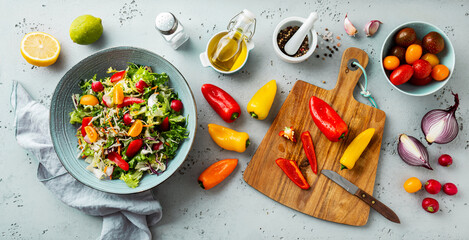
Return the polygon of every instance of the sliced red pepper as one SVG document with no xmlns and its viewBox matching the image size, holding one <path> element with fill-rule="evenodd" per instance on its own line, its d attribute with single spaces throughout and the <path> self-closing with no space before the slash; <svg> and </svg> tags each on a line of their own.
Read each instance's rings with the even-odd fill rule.
<svg viewBox="0 0 469 240">
<path fill-rule="evenodd" d="M 313 143 L 311 135 L 309 131 L 306 131 L 301 134 L 301 140 L 303 144 L 303 148 L 308 160 L 312 170 L 316 175 L 317 173 L 317 161 Z"/>
<path fill-rule="evenodd" d="M 81 132 L 83 137 L 87 136 L 86 135 L 85 127 L 88 126 L 91 121 L 93 117 L 85 117 L 82 119 L 82 123 Z"/>
<path fill-rule="evenodd" d="M 117 165 L 119 167 L 125 171 L 128 171 L 129 169 L 129 164 L 124 160 L 122 158 L 118 153 L 114 152 L 110 152 L 108 155 L 108 159 L 111 161 L 115 162 Z"/>
<path fill-rule="evenodd" d="M 125 155 L 130 158 L 131 158 L 136 155 L 137 152 L 142 148 L 143 144 L 143 140 L 141 139 L 136 139 L 132 141 L 131 141 L 127 148 Z"/>
<path fill-rule="evenodd" d="M 241 115 L 241 110 L 238 104 L 233 97 L 226 92 L 220 88 L 214 85 L 210 84 L 204 84 L 201 89 L 204 96 L 207 101 L 211 106 L 220 116 L 225 122 L 230 123 L 237 119 Z"/>
<path fill-rule="evenodd" d="M 132 97 L 124 97 L 122 104 L 117 105 L 118 108 L 120 108 L 128 106 L 136 103 L 137 104 L 145 102 L 143 99 Z"/>
<path fill-rule="evenodd" d="M 348 132 L 348 128 L 346 124 L 332 107 L 322 100 L 314 96 L 310 100 L 309 106 L 311 115 L 315 123 L 319 129 L 329 140 L 333 142 L 337 142 L 346 136 Z"/>
<path fill-rule="evenodd" d="M 299 187 L 306 190 L 310 188 L 310 186 L 301 172 L 295 161 L 281 158 L 280 158 L 276 160 L 276 163 L 288 177 L 291 180 Z"/>
<path fill-rule="evenodd" d="M 279 136 L 281 136 L 295 143 L 297 142 L 297 138 L 296 140 L 295 135 L 294 129 L 293 127 L 287 128 L 289 127 L 285 127 L 284 130 L 279 132 Z"/>
<path fill-rule="evenodd" d="M 121 80 L 125 77 L 126 72 L 124 69 L 123 71 L 117 72 L 112 75 L 110 79 L 110 80 L 112 83 L 117 82 Z"/>
</svg>

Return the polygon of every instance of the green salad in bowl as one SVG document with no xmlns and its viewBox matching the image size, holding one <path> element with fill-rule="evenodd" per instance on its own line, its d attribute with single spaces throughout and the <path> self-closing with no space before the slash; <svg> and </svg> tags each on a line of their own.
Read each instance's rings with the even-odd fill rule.
<svg viewBox="0 0 469 240">
<path fill-rule="evenodd" d="M 90 171 L 99 179 L 123 180 L 128 187 L 136 188 L 145 174 L 154 174 L 158 175 L 166 170 L 166 165 L 175 155 L 180 144 L 189 135 L 186 126 L 186 119 L 182 114 L 183 104 L 174 90 L 167 85 L 169 78 L 166 73 L 153 73 L 151 67 L 129 63 L 126 69 L 117 70 L 111 67 L 106 71 L 109 76 L 98 79 L 96 75 L 80 83 L 81 94 L 72 94 L 74 109 L 70 114 L 70 124 L 80 124 L 75 134 L 78 140 L 79 156 L 89 165 L 85 168 Z"/>
</svg>

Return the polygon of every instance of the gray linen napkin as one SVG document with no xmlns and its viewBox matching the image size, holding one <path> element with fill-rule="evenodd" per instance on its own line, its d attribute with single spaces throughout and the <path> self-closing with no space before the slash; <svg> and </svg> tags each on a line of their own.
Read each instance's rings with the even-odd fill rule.
<svg viewBox="0 0 469 240">
<path fill-rule="evenodd" d="M 118 195 L 106 193 L 93 189 L 75 180 L 64 168 L 58 158 L 53 147 L 49 129 L 49 109 L 34 100 L 18 82 L 14 81 L 11 97 L 11 104 L 15 112 L 16 138 L 19 145 L 34 155 L 39 162 L 37 177 L 46 187 L 64 203 L 89 215 L 103 217 L 103 224 L 100 239 L 151 239 L 151 233 L 148 226 L 153 226 L 162 218 L 161 204 L 153 196 L 152 191 L 129 195 Z"/>
</svg>

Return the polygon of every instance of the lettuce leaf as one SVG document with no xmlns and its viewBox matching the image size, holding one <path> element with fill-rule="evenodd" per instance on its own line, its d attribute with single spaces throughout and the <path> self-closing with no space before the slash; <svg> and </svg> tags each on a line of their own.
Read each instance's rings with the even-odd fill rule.
<svg viewBox="0 0 469 240">
<path fill-rule="evenodd" d="M 138 186 L 139 182 L 143 175 L 143 172 L 141 171 L 130 171 L 127 173 L 122 173 L 119 179 L 125 182 L 127 185 L 128 186 L 132 188 L 136 188 Z"/>
</svg>

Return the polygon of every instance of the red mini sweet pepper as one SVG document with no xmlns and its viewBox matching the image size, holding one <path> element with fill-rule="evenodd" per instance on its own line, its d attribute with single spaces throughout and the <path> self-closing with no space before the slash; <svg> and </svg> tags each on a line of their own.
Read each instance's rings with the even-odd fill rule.
<svg viewBox="0 0 469 240">
<path fill-rule="evenodd" d="M 126 72 L 124 69 L 123 71 L 117 72 L 112 75 L 110 79 L 110 80 L 112 83 L 117 82 L 121 80 L 125 77 Z"/>
<path fill-rule="evenodd" d="M 116 163 L 118 167 L 119 167 L 125 171 L 128 171 L 129 169 L 129 164 L 124 160 L 122 158 L 118 153 L 114 152 L 110 152 L 108 155 L 108 159 L 111 161 Z"/>
<path fill-rule="evenodd" d="M 118 108 L 120 108 L 131 105 L 137 103 L 137 104 L 145 102 L 143 99 L 132 97 L 124 97 L 122 104 L 117 105 Z"/>
<path fill-rule="evenodd" d="M 322 100 L 314 96 L 309 99 L 310 101 L 309 106 L 311 115 L 315 123 L 319 129 L 329 140 L 333 142 L 337 142 L 346 136 L 348 132 L 348 128 L 346 124 L 332 107 Z"/>
<path fill-rule="evenodd" d="M 233 97 L 226 92 L 220 88 L 214 85 L 210 84 L 204 84 L 201 89 L 203 95 L 207 101 L 211 106 L 220 116 L 225 122 L 230 123 L 237 119 L 240 116 L 241 112 L 240 108 L 238 104 Z"/>
<path fill-rule="evenodd" d="M 317 161 L 313 143 L 312 138 L 309 131 L 306 131 L 301 134 L 301 140 L 303 144 L 303 148 L 310 165 L 312 170 L 316 175 L 317 173 Z"/>
<path fill-rule="evenodd" d="M 301 172 L 295 161 L 281 158 L 280 158 L 276 160 L 276 163 L 282 170 L 287 176 L 290 180 L 291 180 L 299 187 L 306 190 L 310 188 L 310 186 Z"/>
<path fill-rule="evenodd" d="M 86 135 L 85 127 L 88 126 L 91 121 L 93 117 L 85 117 L 82 119 L 82 123 L 81 132 L 83 137 L 87 136 Z"/>
</svg>

